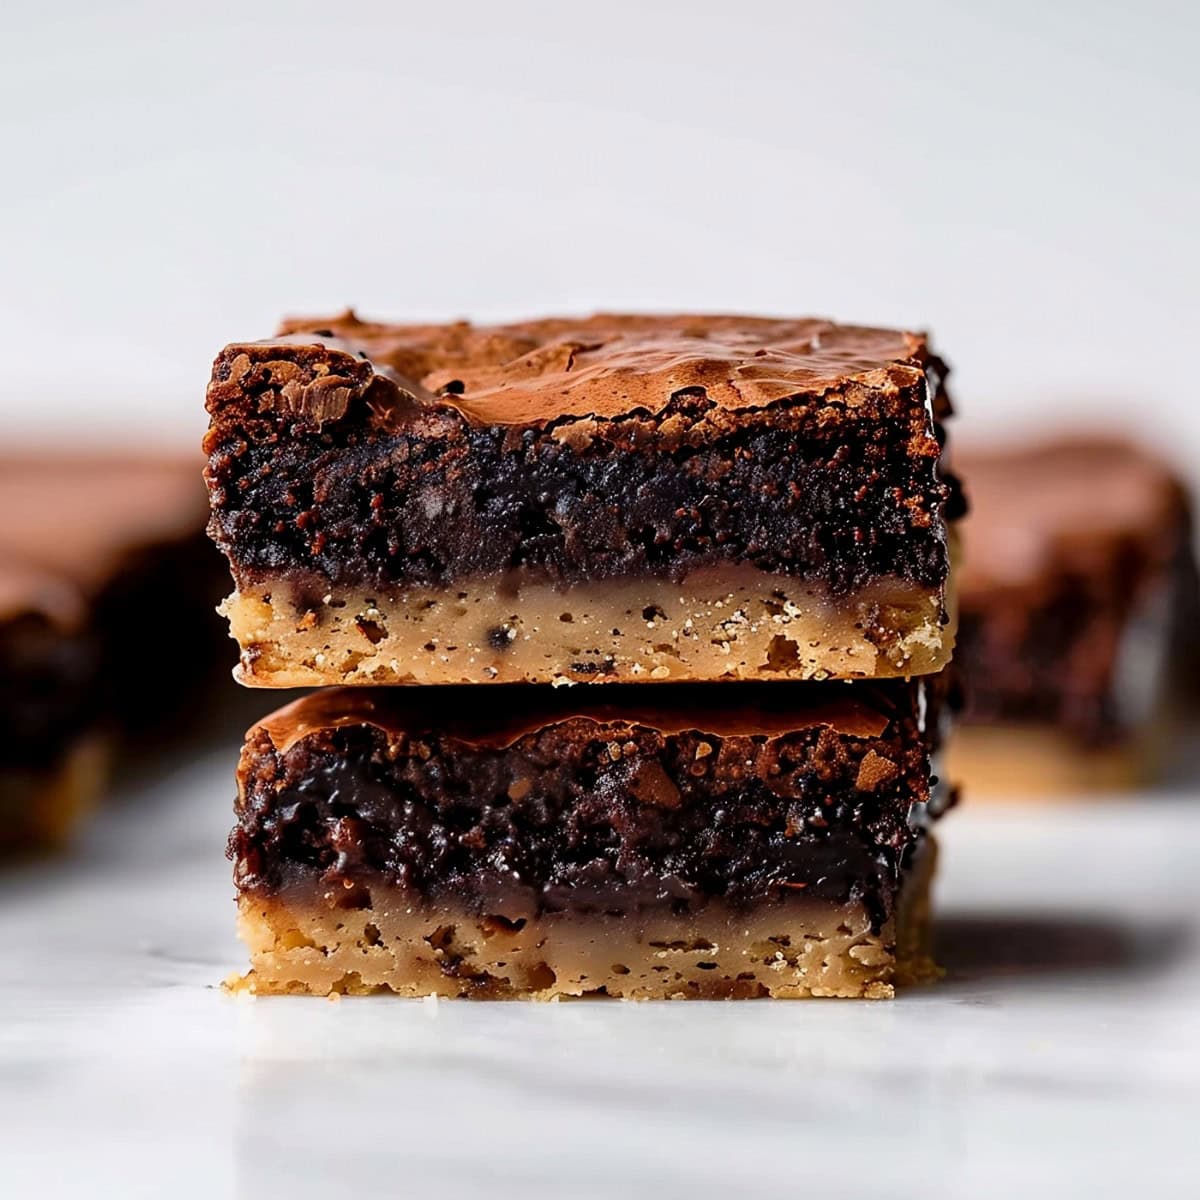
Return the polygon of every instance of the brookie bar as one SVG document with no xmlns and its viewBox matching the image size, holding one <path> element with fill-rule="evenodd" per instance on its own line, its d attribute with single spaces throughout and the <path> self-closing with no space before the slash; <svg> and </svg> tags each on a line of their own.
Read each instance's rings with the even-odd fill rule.
<svg viewBox="0 0 1200 1200">
<path fill-rule="evenodd" d="M 803 320 L 708 317 L 601 316 L 497 326 L 372 324 L 348 314 L 333 319 L 288 322 L 275 340 L 228 346 L 216 359 L 208 392 L 211 533 L 230 561 L 237 588 L 225 608 L 241 651 L 240 680 L 255 685 L 865 678 L 933 673 L 948 660 L 955 634 L 946 525 L 954 488 L 939 472 L 941 422 L 949 412 L 941 365 L 921 335 Z"/>
<path fill-rule="evenodd" d="M 1182 713 L 1185 687 L 1195 692 L 1197 631 L 1200 621 L 1187 491 L 1168 465 L 1130 441 L 1078 435 L 960 455 L 972 511 L 964 524 L 965 562 L 961 577 L 961 620 L 957 658 L 966 686 L 967 705 L 950 747 L 952 771 L 969 792 L 1014 795 L 1126 788 L 1156 776 L 1165 763 L 1176 713 Z"/>
<path fill-rule="evenodd" d="M 0 853 L 56 845 L 68 835 L 79 815 L 89 807 L 103 783 L 106 754 L 98 729 L 97 678 L 98 655 L 87 626 L 87 609 L 83 599 L 67 581 L 0 555 L 0 846 Z"/>
<path fill-rule="evenodd" d="M 256 992 L 360 993 L 542 999 L 595 993 L 633 998 L 891 996 L 895 983 L 930 971 L 924 945 L 933 846 L 924 830 L 941 682 L 691 685 L 647 690 L 619 684 L 605 689 L 492 688 L 336 689 L 310 695 L 271 715 L 248 733 L 240 766 L 236 826 L 230 838 L 243 934 L 254 968 L 238 985 Z"/>
<path fill-rule="evenodd" d="M 111 749 L 131 740 L 145 742 L 180 723 L 172 718 L 203 701 L 201 685 L 216 677 L 213 667 L 222 632 L 213 610 L 220 597 L 221 561 L 205 537 L 206 497 L 196 460 L 143 454 L 32 451 L 21 453 L 7 447 L 0 462 L 0 850 L 18 850 L 61 842 L 106 783 Z"/>
<path fill-rule="evenodd" d="M 86 610 L 84 620 L 99 656 L 97 684 L 106 724 L 136 737 L 157 732 L 185 707 L 195 705 L 199 686 L 216 676 L 213 667 L 220 644 L 220 622 L 212 613 L 221 595 L 221 561 L 203 534 L 208 510 L 198 462 L 191 457 L 149 453 L 10 451 L 0 457 L 0 554 L 7 564 L 18 564 L 55 578 L 78 595 Z M 151 664 L 145 653 L 148 646 L 157 657 Z"/>
</svg>

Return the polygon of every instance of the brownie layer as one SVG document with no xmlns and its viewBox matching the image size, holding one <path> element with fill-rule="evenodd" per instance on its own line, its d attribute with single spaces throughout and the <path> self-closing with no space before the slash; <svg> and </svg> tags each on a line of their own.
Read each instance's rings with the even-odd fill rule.
<svg viewBox="0 0 1200 1200">
<path fill-rule="evenodd" d="M 1082 748 L 1097 749 L 1119 743 L 1151 719 L 1193 651 L 1200 611 L 1197 607 L 1187 494 L 1168 467 L 1136 446 L 1122 441 L 1079 437 L 962 456 L 960 463 L 969 487 L 971 514 L 965 524 L 966 560 L 960 578 L 960 615 L 956 656 L 967 685 L 966 723 L 1053 726 Z"/>
<path fill-rule="evenodd" d="M 284 898 L 244 894 L 239 902 L 239 932 L 251 951 L 252 971 L 228 984 L 237 991 L 326 995 L 388 993 L 404 996 L 550 1000 L 565 996 L 598 995 L 636 999 L 861 997 L 876 999 L 892 997 L 896 983 L 920 982 L 937 974 L 928 953 L 929 886 L 933 865 L 932 842 L 927 838 L 902 886 L 895 918 L 876 931 L 862 903 L 815 901 L 796 891 L 747 911 L 713 901 L 698 912 L 679 914 L 666 904 L 625 915 L 556 912 L 515 919 L 476 914 L 451 901 L 438 906 L 416 905 L 399 888 L 375 887 L 369 908 L 341 908 L 328 890 L 295 890 Z"/>
<path fill-rule="evenodd" d="M 367 903 L 374 887 L 394 888 L 424 902 L 452 901 L 477 913 L 515 918 L 550 912 L 628 913 L 664 904 L 680 915 L 716 901 L 745 909 L 796 891 L 821 901 L 861 903 L 878 931 L 890 917 L 903 863 L 921 834 L 909 814 L 929 798 L 933 728 L 924 683 L 893 685 L 748 685 L 738 689 L 736 710 L 725 689 L 703 687 L 655 689 L 652 707 L 638 687 L 605 688 L 603 705 L 552 689 L 427 688 L 416 692 L 337 690 L 310 695 L 269 718 L 249 733 L 239 771 L 238 821 L 229 845 L 242 893 L 270 897 L 297 888 L 331 889 L 346 908 Z"/>
<path fill-rule="evenodd" d="M 207 403 L 213 420 L 206 441 L 214 539 L 230 559 L 240 590 L 253 591 L 283 580 L 319 599 L 332 587 L 433 587 L 518 574 L 567 586 L 578 581 L 647 577 L 680 580 L 699 569 L 734 563 L 822 586 L 834 598 L 881 579 L 902 579 L 942 596 L 948 570 L 944 511 L 950 488 L 938 475 L 939 419 L 949 410 L 940 383 L 944 369 L 919 336 L 806 321 L 768 321 L 745 318 L 596 318 L 488 328 L 368 325 L 350 315 L 303 328 L 292 324 L 282 341 L 228 347 L 216 360 Z"/>
</svg>

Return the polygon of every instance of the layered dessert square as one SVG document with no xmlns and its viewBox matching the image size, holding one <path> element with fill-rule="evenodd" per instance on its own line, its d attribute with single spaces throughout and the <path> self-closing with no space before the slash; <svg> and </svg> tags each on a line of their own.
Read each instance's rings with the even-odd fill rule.
<svg viewBox="0 0 1200 1200">
<path fill-rule="evenodd" d="M 224 637 L 214 610 L 223 590 L 221 561 L 204 535 L 208 504 L 198 461 L 151 454 L 9 450 L 0 456 L 0 767 L 0 850 L 25 849 L 61 843 L 107 782 L 111 751 L 154 744 L 175 727 L 180 710 L 201 706 Z"/>
<path fill-rule="evenodd" d="M 1176 473 L 1157 456 L 1124 439 L 1066 434 L 1053 440 L 960 454 L 956 460 L 966 483 L 971 512 L 964 524 L 964 566 L 960 576 L 961 616 L 956 660 L 965 683 L 966 705 L 950 748 L 951 769 L 970 794 L 1024 795 L 1121 789 L 1151 781 L 1166 766 L 1200 668 L 1197 640 L 1200 620 L 1188 495 Z"/>
<path fill-rule="evenodd" d="M 100 659 L 96 679 L 107 725 L 128 736 L 158 735 L 184 707 L 197 704 L 199 687 L 217 677 L 214 668 L 222 642 L 220 622 L 213 612 L 223 590 L 220 559 L 204 534 L 209 511 L 199 463 L 194 457 L 151 452 L 8 450 L 0 456 L 0 553 L 6 564 L 17 564 L 56 579 L 75 592 L 85 606 L 85 622 Z"/>
<path fill-rule="evenodd" d="M 0 853 L 47 847 L 63 842 L 77 820 L 90 806 L 104 781 L 105 743 L 99 731 L 97 647 L 89 632 L 84 598 L 63 579 L 0 554 L 0 740 Z"/>
<path fill-rule="evenodd" d="M 897 982 L 929 973 L 925 941 L 933 848 L 924 828 L 933 809 L 931 766 L 943 680 L 679 687 L 337 689 L 311 694 L 266 718 L 248 733 L 238 772 L 237 822 L 228 844 L 239 894 L 240 930 L 251 951 L 252 971 L 235 985 L 254 992 L 550 999 L 591 994 L 633 998 L 891 996 Z"/>
<path fill-rule="evenodd" d="M 945 370 L 922 335 L 801 318 L 600 316 L 495 326 L 376 324 L 347 315 L 286 323 L 273 341 L 230 345 L 216 359 L 208 392 L 207 474 L 213 510 L 210 532 L 230 561 L 237 589 L 226 605 L 244 684 L 278 687 L 337 684 L 776 680 L 907 676 L 937 671 L 950 656 L 954 634 L 947 521 L 953 486 L 940 473 Z"/>
</svg>

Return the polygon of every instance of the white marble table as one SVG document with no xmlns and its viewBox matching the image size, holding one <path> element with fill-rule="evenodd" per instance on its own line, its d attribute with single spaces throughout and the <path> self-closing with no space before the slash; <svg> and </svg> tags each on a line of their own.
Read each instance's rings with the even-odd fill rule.
<svg viewBox="0 0 1200 1200">
<path fill-rule="evenodd" d="M 950 974 L 943 984 L 888 1003 L 479 1005 L 392 1001 L 233 1000 L 215 985 L 243 961 L 235 939 L 228 865 L 221 855 L 231 796 L 231 746 L 127 786 L 120 802 L 93 824 L 70 860 L 0 874 L 0 1197 L 14 1197 L 606 1197 L 759 1196 L 909 1198 L 1200 1196 L 1200 797 L 1177 796 L 1051 812 L 960 810 L 943 825 L 942 956 Z"/>
</svg>

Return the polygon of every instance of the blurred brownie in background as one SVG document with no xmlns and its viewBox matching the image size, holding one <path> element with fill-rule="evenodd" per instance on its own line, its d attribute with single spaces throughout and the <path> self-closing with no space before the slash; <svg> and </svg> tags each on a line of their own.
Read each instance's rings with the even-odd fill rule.
<svg viewBox="0 0 1200 1200">
<path fill-rule="evenodd" d="M 99 729 L 98 651 L 87 621 L 87 607 L 80 592 L 63 578 L 0 555 L 0 768 L 0 853 L 31 845 L 50 845 L 62 840 L 102 787 L 107 763 L 106 742 Z"/>
<path fill-rule="evenodd" d="M 106 779 L 101 756 L 89 749 L 85 769 L 79 761 L 81 738 L 91 747 L 115 736 L 121 743 L 150 747 L 217 673 L 224 633 L 214 611 L 223 591 L 223 564 L 204 535 L 208 504 L 198 462 L 187 456 L 8 451 L 0 459 L 0 652 L 6 685 L 0 711 L 5 801 L 0 806 L 0 846 L 61 840 L 86 793 L 94 794 Z M 147 646 L 158 661 L 147 661 Z"/>
<path fill-rule="evenodd" d="M 950 772 L 972 794 L 1012 795 L 1118 789 L 1150 782 L 1162 774 L 1179 743 L 1177 718 L 1185 707 L 1196 658 L 1197 594 L 1190 511 L 1186 488 L 1167 464 L 1130 441 L 1093 436 L 1065 436 L 1042 443 L 963 453 L 955 460 L 964 480 L 971 511 L 964 525 L 964 568 L 960 576 L 960 630 L 956 657 L 965 683 L 966 708 L 951 747 Z"/>
<path fill-rule="evenodd" d="M 0 458 L 0 552 L 61 576 L 79 588 L 90 608 L 90 622 L 100 647 L 104 697 L 111 715 L 126 735 L 153 734 L 193 699 L 192 689 L 209 675 L 222 646 L 220 623 L 212 611 L 223 593 L 223 565 L 203 534 L 209 511 L 198 462 L 187 456 L 186 455 L 38 454 Z M 146 669 L 145 647 L 159 647 L 162 670 Z M 132 669 L 135 650 L 141 665 Z"/>
</svg>

